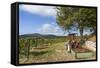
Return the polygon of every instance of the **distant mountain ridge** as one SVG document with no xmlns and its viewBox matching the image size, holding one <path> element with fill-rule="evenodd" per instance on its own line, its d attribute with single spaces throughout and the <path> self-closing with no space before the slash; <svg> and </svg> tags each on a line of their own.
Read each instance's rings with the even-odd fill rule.
<svg viewBox="0 0 100 68">
<path fill-rule="evenodd" d="M 20 38 L 32 37 L 43 38 L 57 38 L 60 37 L 58 38 L 62 37 L 66 37 L 64 36 L 58 36 L 50 34 L 46 35 L 43 35 L 38 33 L 35 33 L 31 34 L 27 34 L 19 35 L 19 39 Z"/>
</svg>

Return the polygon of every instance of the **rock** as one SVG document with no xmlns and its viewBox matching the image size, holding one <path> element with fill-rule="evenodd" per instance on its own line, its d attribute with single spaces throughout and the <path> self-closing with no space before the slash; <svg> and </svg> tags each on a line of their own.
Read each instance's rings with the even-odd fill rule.
<svg viewBox="0 0 100 68">
<path fill-rule="evenodd" d="M 88 41 L 86 41 L 85 44 L 85 48 L 90 49 L 88 50 L 96 51 L 96 42 Z"/>
</svg>

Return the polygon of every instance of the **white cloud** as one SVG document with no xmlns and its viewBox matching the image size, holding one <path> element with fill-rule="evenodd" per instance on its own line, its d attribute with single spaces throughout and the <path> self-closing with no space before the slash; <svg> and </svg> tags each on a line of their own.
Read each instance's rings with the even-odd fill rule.
<svg viewBox="0 0 100 68">
<path fill-rule="evenodd" d="M 63 33 L 60 28 L 61 27 L 56 26 L 52 24 L 50 24 L 46 23 L 48 24 L 44 24 L 40 27 L 39 31 L 43 32 L 45 34 L 53 34 L 58 35 L 62 35 Z"/>
<path fill-rule="evenodd" d="M 50 6 L 45 6 L 33 5 L 20 5 L 20 10 L 23 10 L 29 12 L 33 14 L 36 14 L 44 16 L 55 16 L 56 14 L 56 10 L 54 8 L 56 7 Z"/>
<path fill-rule="evenodd" d="M 57 31 L 52 24 L 43 24 L 41 28 L 42 31 L 45 32 L 53 32 L 53 33 Z"/>
</svg>

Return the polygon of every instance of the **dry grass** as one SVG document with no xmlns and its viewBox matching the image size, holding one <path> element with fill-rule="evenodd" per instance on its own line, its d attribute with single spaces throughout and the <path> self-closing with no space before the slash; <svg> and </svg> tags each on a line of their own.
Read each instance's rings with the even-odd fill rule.
<svg viewBox="0 0 100 68">
<path fill-rule="evenodd" d="M 72 54 L 67 52 L 65 45 L 65 42 L 61 42 L 63 43 L 58 43 L 51 45 L 48 47 L 44 49 L 37 49 L 31 48 L 30 53 L 29 59 L 27 61 L 27 59 L 24 55 L 23 57 L 19 59 L 19 63 L 21 64 L 34 63 L 40 63 L 49 62 L 53 62 L 66 61 L 71 61 L 84 60 L 90 60 L 88 59 L 92 60 L 90 59 L 95 59 L 95 56 L 94 58 L 80 59 L 75 59 L 75 58 Z"/>
<path fill-rule="evenodd" d="M 96 36 L 94 35 L 88 39 L 88 41 L 92 41 L 95 42 L 96 40 Z"/>
</svg>

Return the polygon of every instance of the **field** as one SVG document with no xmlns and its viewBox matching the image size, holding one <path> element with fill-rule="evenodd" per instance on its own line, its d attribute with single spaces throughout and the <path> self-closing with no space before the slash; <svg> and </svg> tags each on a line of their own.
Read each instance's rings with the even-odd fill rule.
<svg viewBox="0 0 100 68">
<path fill-rule="evenodd" d="M 20 47 L 19 50 L 20 50 L 19 53 L 20 51 L 19 56 L 19 63 L 21 64 L 34 63 L 38 63 L 51 62 L 55 62 L 66 61 L 70 61 L 85 60 L 91 60 L 96 58 L 95 55 L 90 58 L 76 59 L 74 55 L 70 53 L 67 52 L 67 49 L 65 45 L 67 40 L 64 39 L 66 38 L 61 38 L 49 39 L 45 39 L 47 40 L 41 39 L 39 38 L 38 42 L 37 43 L 35 39 L 35 41 L 31 39 L 30 38 L 30 42 L 29 40 L 30 44 L 28 43 L 29 44 L 26 43 L 25 45 L 25 38 L 22 39 L 24 40 L 20 39 L 19 40 Z"/>
<path fill-rule="evenodd" d="M 90 60 L 96 60 L 96 47 L 97 47 L 96 43 L 97 39 L 96 40 L 97 30 L 97 9 L 93 7 L 80 7 L 66 6 L 67 7 L 60 6 L 43 6 L 27 5 L 22 5 L 20 6 L 19 7 L 19 46 L 18 44 L 19 48 L 19 64 L 38 63 L 54 62 L 71 61 Z M 49 12 L 48 10 L 49 8 Z M 35 8 L 37 9 L 34 9 Z"/>
</svg>

